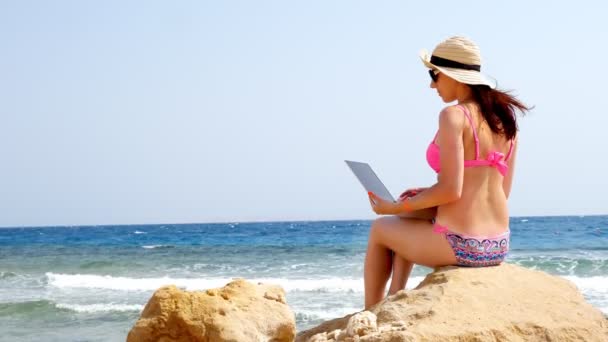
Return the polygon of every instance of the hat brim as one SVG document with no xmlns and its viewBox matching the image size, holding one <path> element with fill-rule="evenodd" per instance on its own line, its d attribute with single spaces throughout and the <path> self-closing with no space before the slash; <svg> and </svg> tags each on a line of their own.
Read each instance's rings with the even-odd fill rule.
<svg viewBox="0 0 608 342">
<path fill-rule="evenodd" d="M 472 70 L 466 70 L 462 69 L 437 66 L 430 62 L 430 56 L 426 50 L 422 50 L 419 55 L 423 63 L 427 68 L 432 69 L 436 69 L 443 73 L 449 77 L 454 79 L 462 83 L 473 85 L 488 85 L 492 90 L 496 88 L 497 84 L 496 80 L 478 71 Z"/>
</svg>

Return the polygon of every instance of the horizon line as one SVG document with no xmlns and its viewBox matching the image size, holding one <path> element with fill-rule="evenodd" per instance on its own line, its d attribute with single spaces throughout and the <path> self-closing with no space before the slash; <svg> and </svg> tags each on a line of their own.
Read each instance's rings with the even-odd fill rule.
<svg viewBox="0 0 608 342">
<path fill-rule="evenodd" d="M 176 222 L 146 223 L 134 223 L 122 224 L 118 223 L 112 224 L 72 224 L 50 225 L 37 225 L 15 226 L 0 226 L 0 229 L 23 228 L 48 228 L 71 227 L 94 227 L 133 226 L 166 225 L 174 225 L 217 224 L 241 224 L 264 223 L 281 223 L 304 222 L 334 222 L 357 221 L 373 221 L 373 219 L 365 218 L 366 219 L 356 218 L 352 219 L 328 219 L 306 220 L 302 219 L 284 220 L 261 220 L 239 221 L 221 221 L 199 222 Z M 510 216 L 510 219 L 516 218 L 549 217 L 585 217 L 608 216 L 608 214 L 570 214 L 568 215 L 532 215 Z"/>
</svg>

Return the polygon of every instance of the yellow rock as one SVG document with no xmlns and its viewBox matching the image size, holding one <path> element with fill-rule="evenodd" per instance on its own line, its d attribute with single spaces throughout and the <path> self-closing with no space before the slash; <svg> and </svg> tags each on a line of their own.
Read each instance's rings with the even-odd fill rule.
<svg viewBox="0 0 608 342">
<path fill-rule="evenodd" d="M 472 268 L 443 267 L 428 275 L 416 289 L 398 292 L 364 313 L 365 319 L 356 318 L 361 314 L 352 315 L 326 322 L 315 328 L 299 333 L 296 340 L 300 342 L 353 341 L 367 342 L 386 341 L 544 341 L 608 341 L 608 320 L 600 311 L 586 302 L 573 283 L 559 277 L 509 264 L 504 263 L 498 267 Z M 358 328 L 353 329 L 348 326 L 357 320 Z"/>
<path fill-rule="evenodd" d="M 135 342 L 160 341 L 164 342 L 225 341 L 243 342 L 250 341 L 293 341 L 295 334 L 295 316 L 286 303 L 283 289 L 275 285 L 254 284 L 241 279 L 231 282 L 222 288 L 196 292 L 183 291 L 174 286 L 163 287 L 157 290 L 147 304 L 138 320 L 127 336 L 127 342 Z"/>
</svg>

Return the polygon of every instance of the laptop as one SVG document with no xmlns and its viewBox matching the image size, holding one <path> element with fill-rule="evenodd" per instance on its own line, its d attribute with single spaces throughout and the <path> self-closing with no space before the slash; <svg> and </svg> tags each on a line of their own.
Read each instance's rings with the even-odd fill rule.
<svg viewBox="0 0 608 342">
<path fill-rule="evenodd" d="M 376 174 L 372 169 L 367 163 L 345 160 L 345 161 L 348 166 L 352 171 L 363 186 L 367 192 L 372 192 L 378 196 L 384 199 L 392 202 L 396 202 L 391 194 L 380 180 Z"/>
</svg>

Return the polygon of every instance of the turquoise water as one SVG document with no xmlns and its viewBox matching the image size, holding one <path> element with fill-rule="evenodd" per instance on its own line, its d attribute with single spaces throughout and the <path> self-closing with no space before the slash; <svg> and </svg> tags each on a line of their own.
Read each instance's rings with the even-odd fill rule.
<svg viewBox="0 0 608 342">
<path fill-rule="evenodd" d="M 279 284 L 287 291 L 287 301 L 296 314 L 298 329 L 306 329 L 328 319 L 342 316 L 361 309 L 363 305 L 363 261 L 370 221 L 325 221 L 321 222 L 289 222 L 212 224 L 2 228 L 0 232 L 0 341 L 123 341 L 153 291 L 164 284 L 175 284 L 186 289 L 195 290 L 222 286 L 235 277 Z M 518 217 L 511 220 L 512 241 L 509 262 L 563 276 L 576 284 L 591 304 L 608 313 L 608 216 L 564 217 Z M 408 288 L 416 286 L 430 269 L 416 267 Z"/>
</svg>

